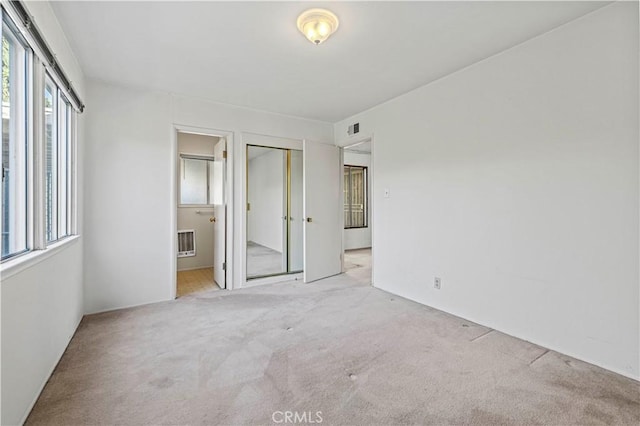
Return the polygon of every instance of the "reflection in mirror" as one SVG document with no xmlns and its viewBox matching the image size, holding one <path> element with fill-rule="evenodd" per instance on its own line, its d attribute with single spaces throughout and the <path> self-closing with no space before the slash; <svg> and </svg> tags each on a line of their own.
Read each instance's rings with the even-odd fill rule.
<svg viewBox="0 0 640 426">
<path fill-rule="evenodd" d="M 247 278 L 253 278 L 303 271 L 303 174 L 302 151 L 254 146 L 247 146 Z"/>
<path fill-rule="evenodd" d="M 247 201 L 247 277 L 255 277 L 281 274 L 286 272 L 286 258 L 283 254 L 286 249 L 286 151 L 280 149 L 248 146 L 247 151 Z"/>
</svg>

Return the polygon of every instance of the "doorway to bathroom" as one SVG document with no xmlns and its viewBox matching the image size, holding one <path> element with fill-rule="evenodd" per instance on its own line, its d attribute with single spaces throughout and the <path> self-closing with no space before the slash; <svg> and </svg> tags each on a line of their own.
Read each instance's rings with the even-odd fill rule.
<svg viewBox="0 0 640 426">
<path fill-rule="evenodd" d="M 226 287 L 226 199 L 225 195 L 226 183 L 226 137 L 177 131 L 177 211 L 176 215 L 177 225 L 177 257 L 176 296 L 180 297 L 198 292 L 218 290 Z"/>
</svg>

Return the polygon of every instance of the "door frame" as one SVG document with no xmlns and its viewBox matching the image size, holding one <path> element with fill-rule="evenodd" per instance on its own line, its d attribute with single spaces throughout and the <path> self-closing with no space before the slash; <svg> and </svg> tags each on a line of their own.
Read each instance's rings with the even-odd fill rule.
<svg viewBox="0 0 640 426">
<path fill-rule="evenodd" d="M 375 171 L 374 162 L 376 145 L 374 139 L 374 133 L 358 135 L 336 142 L 336 146 L 340 147 L 342 151 L 342 171 L 344 168 L 344 149 L 368 142 L 371 142 L 371 154 L 370 166 L 368 170 L 367 175 L 371 188 L 367 195 L 368 199 L 370 220 L 369 221 L 369 226 L 371 229 L 371 285 L 375 286 L 374 280 L 375 256 L 375 228 L 373 224 L 375 223 L 375 177 L 374 179 Z M 342 272 L 345 273 L 344 264 L 345 243 L 344 232 L 344 214 L 342 214 Z M 341 179 L 341 193 L 344 189 L 342 187 L 344 179 Z"/>
<path fill-rule="evenodd" d="M 187 133 L 222 138 L 226 138 L 227 159 L 226 164 L 226 209 L 227 213 L 225 242 L 226 248 L 226 290 L 234 290 L 234 284 L 233 230 L 234 218 L 233 185 L 234 131 L 206 128 L 177 124 L 171 124 L 171 175 L 170 195 L 172 199 L 172 207 L 170 216 L 171 242 L 169 247 L 171 282 L 171 299 L 175 299 L 177 294 L 177 209 L 179 204 L 177 179 L 179 171 L 177 166 L 179 157 L 178 146 L 178 133 Z"/>
</svg>

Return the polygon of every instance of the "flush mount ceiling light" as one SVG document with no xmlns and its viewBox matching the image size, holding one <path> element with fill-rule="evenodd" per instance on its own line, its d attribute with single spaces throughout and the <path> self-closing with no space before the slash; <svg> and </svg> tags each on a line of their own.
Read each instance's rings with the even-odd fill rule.
<svg viewBox="0 0 640 426">
<path fill-rule="evenodd" d="M 317 45 L 318 45 L 325 41 L 331 34 L 337 30 L 339 23 L 337 16 L 328 10 L 315 8 L 307 10 L 300 15 L 297 20 L 297 27 L 308 40 Z"/>
</svg>

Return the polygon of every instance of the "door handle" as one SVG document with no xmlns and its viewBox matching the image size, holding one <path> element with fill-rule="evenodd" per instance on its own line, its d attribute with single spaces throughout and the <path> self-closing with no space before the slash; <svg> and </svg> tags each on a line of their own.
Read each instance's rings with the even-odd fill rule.
<svg viewBox="0 0 640 426">
<path fill-rule="evenodd" d="M 311 217 L 307 217 L 306 219 L 306 223 L 307 222 L 311 223 L 312 222 L 312 218 Z"/>
<path fill-rule="evenodd" d="M 216 218 L 214 217 L 210 217 L 209 220 L 211 223 L 216 222 Z"/>
</svg>

